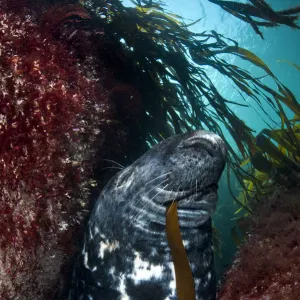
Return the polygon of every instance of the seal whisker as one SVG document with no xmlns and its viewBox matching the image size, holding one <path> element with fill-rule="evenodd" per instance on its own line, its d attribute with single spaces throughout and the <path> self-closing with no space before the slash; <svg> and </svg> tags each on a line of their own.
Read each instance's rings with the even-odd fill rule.
<svg viewBox="0 0 300 300">
<path fill-rule="evenodd" d="M 170 210 L 170 209 L 176 200 L 177 196 L 173 198 L 172 201 L 171 205 L 169 205 L 169 208 L 166 214 L 168 215 L 168 214 Z M 174 193 L 178 195 L 179 194 L 180 186 L 178 186 L 178 188 L 176 192 Z"/>
<path fill-rule="evenodd" d="M 163 206 L 164 200 L 165 199 L 161 199 L 158 203 L 159 204 L 156 209 L 155 213 L 157 213 L 159 210 L 159 208 L 162 204 Z M 174 183 L 170 188 L 170 190 L 172 190 L 174 186 Z M 165 191 L 167 190 L 162 189 L 161 192 Z"/>
<path fill-rule="evenodd" d="M 160 206 L 162 206 L 164 202 L 164 201 L 162 198 L 161 201 L 158 201 L 158 206 L 157 204 L 156 208 L 153 213 L 154 213 L 155 216 L 158 212 L 159 213 Z M 157 193 L 151 200 L 155 200 L 153 199 L 158 196 L 161 193 L 167 190 L 164 189 L 169 185 L 167 183 L 167 185 L 160 189 Z M 170 188 L 170 190 L 172 190 L 174 186 L 174 183 Z M 150 220 L 148 224 L 149 226 L 150 222 Z M 149 205 L 151 204 L 150 202 Z"/>
<path fill-rule="evenodd" d="M 145 186 L 148 184 L 145 184 L 144 188 L 140 189 L 140 190 L 135 196 L 132 200 L 133 201 L 135 201 L 138 196 L 143 192 L 144 192 L 147 187 Z M 153 190 L 154 190 L 162 184 L 166 182 L 168 179 L 169 178 L 165 179 L 161 182 L 155 186 L 151 188 L 148 192 L 148 193 L 152 191 Z M 142 198 L 138 199 L 139 200 L 134 203 L 138 204 L 142 199 L 140 199 Z M 130 205 L 130 203 L 129 203 L 126 205 Z M 148 183 L 150 183 L 149 181 Z"/>
<path fill-rule="evenodd" d="M 156 197 L 161 193 L 163 192 L 165 188 L 170 184 L 168 183 L 160 190 L 151 198 L 150 201 L 145 201 L 147 202 L 146 203 L 142 208 L 138 209 L 139 211 L 137 215 L 133 217 L 133 219 L 137 218 L 137 217 L 140 213 L 141 212 L 142 212 L 147 205 L 150 205 L 152 200 Z M 166 181 L 168 180 L 166 178 L 164 181 L 157 185 L 153 188 L 150 191 L 156 188 L 160 185 Z M 141 199 L 143 198 L 139 199 L 139 201 L 143 200 Z"/>
<path fill-rule="evenodd" d="M 124 168 L 119 167 L 111 166 L 109 167 L 101 168 L 99 171 L 107 169 L 116 169 L 121 170 Z"/>
<path fill-rule="evenodd" d="M 114 163 L 120 167 L 122 168 L 120 169 L 124 169 L 125 167 L 119 163 L 113 160 L 107 159 L 102 159 L 102 160 Z"/>
<path fill-rule="evenodd" d="M 166 200 L 162 199 L 157 203 L 160 205 L 162 205 L 166 202 L 168 202 L 172 200 L 170 199 Z M 169 189 L 169 190 L 173 190 L 173 189 L 175 185 L 174 183 Z M 167 192 L 169 192 L 167 190 L 163 189 L 161 190 Z M 173 193 L 176 193 L 174 194 L 178 193 L 178 191 Z M 176 195 L 174 198 L 175 199 L 176 199 Z M 158 207 L 157 209 L 159 209 L 159 205 Z M 173 199 L 173 197 L 171 198 Z"/>
<path fill-rule="evenodd" d="M 147 182 L 145 185 L 147 185 L 152 182 L 159 178 L 167 175 L 171 173 L 172 172 L 169 172 L 165 173 L 156 177 L 153 179 Z"/>
<path fill-rule="evenodd" d="M 162 174 L 147 182 L 146 183 L 144 187 L 145 188 L 140 189 L 140 190 L 132 200 L 132 201 L 136 201 L 135 200 L 140 194 L 141 193 L 147 188 L 146 186 L 159 178 L 160 178 L 167 175 L 171 173 L 172 172 L 167 172 L 163 174 Z M 168 180 L 168 178 L 165 179 L 160 183 L 149 190 L 148 193 L 155 189 Z M 142 200 L 141 198 L 135 203 L 137 204 Z M 129 205 L 130 205 L 130 203 L 126 204 Z M 163 188 L 161 192 L 164 190 Z"/>
<path fill-rule="evenodd" d="M 161 189 L 163 190 L 158 191 L 150 200 L 150 201 L 146 201 L 145 205 L 141 208 L 138 209 L 138 213 L 133 217 L 131 218 L 132 220 L 130 223 L 131 226 L 133 220 L 137 219 L 141 218 L 140 217 L 145 211 L 146 206 L 151 204 L 151 201 L 164 190 L 164 188 L 165 188 L 170 184 L 168 183 Z"/>
</svg>

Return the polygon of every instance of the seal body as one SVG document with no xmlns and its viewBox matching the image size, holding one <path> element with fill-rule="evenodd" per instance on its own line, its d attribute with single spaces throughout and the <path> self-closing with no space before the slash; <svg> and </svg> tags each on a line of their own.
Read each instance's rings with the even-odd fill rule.
<svg viewBox="0 0 300 300">
<path fill-rule="evenodd" d="M 176 293 L 175 276 L 171 255 L 166 236 L 166 223 L 165 219 L 166 207 L 173 201 L 178 201 L 178 214 L 181 233 L 191 268 L 194 280 L 197 300 L 211 300 L 216 298 L 216 288 L 213 253 L 211 215 L 215 208 L 217 200 L 217 184 L 225 166 L 226 154 L 226 146 L 220 137 L 207 131 L 195 131 L 195 132 L 177 135 L 165 140 L 154 147 L 131 165 L 124 169 L 111 179 L 101 193 L 90 216 L 84 240 L 84 244 L 75 266 L 69 300 L 170 300 L 177 299 Z"/>
</svg>

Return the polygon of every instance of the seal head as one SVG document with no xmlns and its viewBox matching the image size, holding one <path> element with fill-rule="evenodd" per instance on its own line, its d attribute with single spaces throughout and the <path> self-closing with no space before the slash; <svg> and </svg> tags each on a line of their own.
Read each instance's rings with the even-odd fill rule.
<svg viewBox="0 0 300 300">
<path fill-rule="evenodd" d="M 156 145 L 131 165 L 120 172 L 111 179 L 101 193 L 91 214 L 84 241 L 83 249 L 78 258 L 73 277 L 72 289 L 69 296 L 69 300 L 90 299 L 96 300 L 100 299 L 157 300 L 176 299 L 175 273 L 165 231 L 166 225 L 165 215 L 167 206 L 173 201 L 177 201 L 179 222 L 183 241 L 194 278 L 197 300 L 208 300 L 215 299 L 216 288 L 213 257 L 211 215 L 216 207 L 218 182 L 225 166 L 227 150 L 223 141 L 220 137 L 212 133 L 202 130 L 171 137 Z"/>
</svg>

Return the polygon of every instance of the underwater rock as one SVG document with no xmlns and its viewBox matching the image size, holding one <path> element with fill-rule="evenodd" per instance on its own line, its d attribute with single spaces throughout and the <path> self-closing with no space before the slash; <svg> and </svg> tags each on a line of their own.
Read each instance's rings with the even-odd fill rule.
<svg viewBox="0 0 300 300">
<path fill-rule="evenodd" d="M 0 1 L 0 187 L 0 298 L 4 300 L 11 299 L 57 299 L 61 280 L 68 276 L 69 257 L 76 252 L 76 235 L 80 235 L 80 227 L 88 211 L 90 189 L 106 181 L 105 176 L 93 176 L 95 163 L 99 164 L 106 155 L 112 158 L 124 156 L 128 148 L 128 127 L 124 125 L 108 95 L 109 90 L 104 84 L 108 77 L 111 82 L 117 82 L 114 73 L 107 66 L 100 68 L 101 58 L 97 58 L 97 64 L 91 55 L 78 58 L 74 49 L 67 43 L 53 38 L 50 32 L 41 32 L 40 26 L 34 22 L 35 18 L 29 14 L 27 9 L 22 12 L 16 7 L 18 14 L 12 12 L 12 7 L 9 12 L 5 11 L 6 1 Z"/>
<path fill-rule="evenodd" d="M 243 299 L 252 300 L 264 299 L 275 300 L 294 300 L 299 299 L 300 291 L 300 203 L 299 198 L 300 192 L 300 188 L 293 188 L 265 200 L 264 204 L 258 205 L 251 219 L 251 229 L 246 239 L 246 242 L 241 246 L 232 266 L 225 276 L 225 282 L 221 287 L 217 300 L 239 300 Z"/>
</svg>

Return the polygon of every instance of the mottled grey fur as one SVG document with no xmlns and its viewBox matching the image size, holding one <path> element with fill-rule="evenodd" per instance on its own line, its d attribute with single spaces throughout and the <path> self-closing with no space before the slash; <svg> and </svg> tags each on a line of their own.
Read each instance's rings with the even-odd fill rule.
<svg viewBox="0 0 300 300">
<path fill-rule="evenodd" d="M 195 131 L 195 132 L 179 135 L 167 139 L 154 147 L 131 165 L 114 176 L 102 191 L 90 217 L 82 251 L 78 258 L 77 264 L 74 272 L 72 289 L 69 296 L 70 300 L 100 299 L 107 300 L 156 300 L 177 299 L 175 285 L 174 270 L 165 232 L 165 220 L 166 206 L 174 200 L 178 201 L 178 212 L 181 232 L 191 267 L 195 284 L 197 300 L 215 300 L 216 287 L 213 257 L 211 215 L 215 208 L 217 200 L 217 184 L 225 166 L 226 154 L 226 148 L 224 142 L 218 136 L 206 131 Z"/>
</svg>

